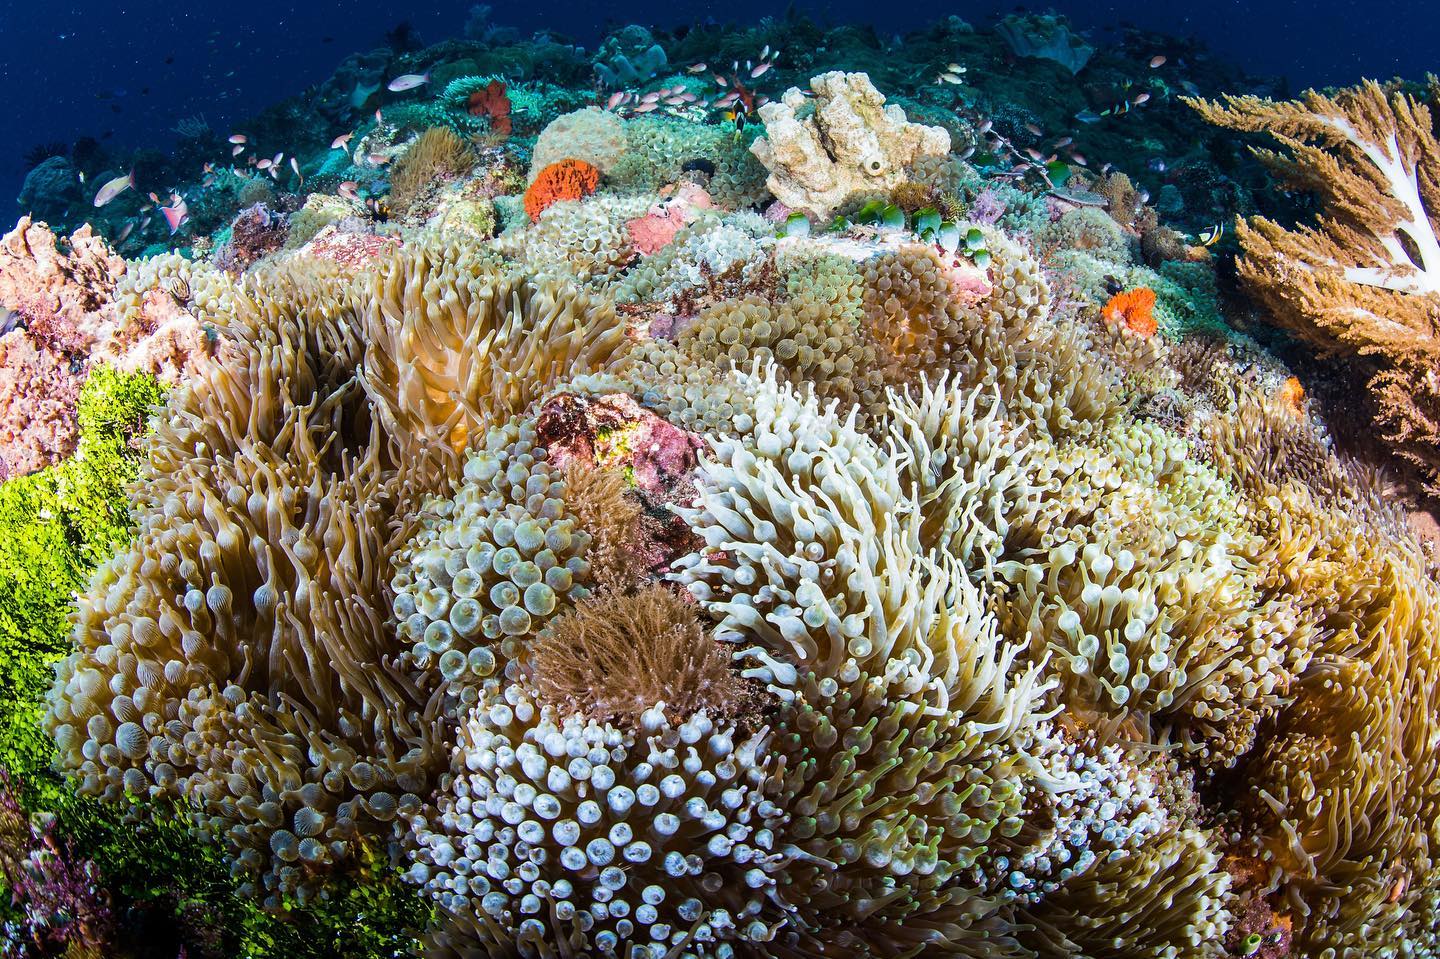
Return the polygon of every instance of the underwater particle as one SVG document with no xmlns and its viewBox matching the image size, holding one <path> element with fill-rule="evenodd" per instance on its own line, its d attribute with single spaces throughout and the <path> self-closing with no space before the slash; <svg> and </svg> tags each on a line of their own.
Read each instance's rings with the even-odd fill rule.
<svg viewBox="0 0 1440 959">
<path fill-rule="evenodd" d="M 1155 297 L 1154 291 L 1146 287 L 1138 287 L 1131 290 L 1121 292 L 1110 299 L 1102 309 L 1102 316 L 1108 323 L 1121 325 L 1130 332 L 1144 338 L 1154 335 L 1158 328 L 1158 323 L 1154 315 Z"/>
<path fill-rule="evenodd" d="M 538 221 L 541 213 L 556 202 L 567 200 L 578 200 L 595 192 L 599 182 L 599 170 L 584 161 L 571 158 L 554 163 L 542 169 L 525 193 L 524 206 L 532 221 Z"/>
</svg>

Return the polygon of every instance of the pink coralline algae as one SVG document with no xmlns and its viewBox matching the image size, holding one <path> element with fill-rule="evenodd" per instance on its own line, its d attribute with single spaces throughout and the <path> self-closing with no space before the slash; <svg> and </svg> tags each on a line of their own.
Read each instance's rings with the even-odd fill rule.
<svg viewBox="0 0 1440 959">
<path fill-rule="evenodd" d="M 28 216 L 21 218 L 14 229 L 0 240 L 0 306 L 17 312 L 27 332 L 45 345 L 66 352 L 85 352 L 101 333 L 105 322 L 102 312 L 109 303 L 116 280 L 125 272 L 125 260 L 113 253 L 103 239 L 94 235 L 88 223 L 69 237 L 63 250 L 53 232 L 43 223 L 34 223 Z"/>
<path fill-rule="evenodd" d="M 0 338 L 0 457 L 5 475 L 24 475 L 43 468 L 68 456 L 74 451 L 78 438 L 75 409 L 83 379 L 64 354 L 39 344 L 23 330 L 14 330 Z"/>
<path fill-rule="evenodd" d="M 697 436 L 675 426 L 640 406 L 631 396 L 620 394 L 591 397 L 561 393 L 543 405 L 537 421 L 537 436 L 547 448 L 551 462 L 562 468 L 570 463 L 623 470 L 648 519 L 637 531 L 635 549 L 645 556 L 651 569 L 661 569 L 676 557 L 694 548 L 687 525 L 668 508 L 694 497 L 693 476 L 702 442 Z"/>
<path fill-rule="evenodd" d="M 324 228 L 301 249 L 303 254 L 331 261 L 352 269 L 357 269 L 364 266 L 374 259 L 397 248 L 399 244 L 398 239 L 365 232 L 345 231 L 332 224 Z"/>
<path fill-rule="evenodd" d="M 651 207 L 645 215 L 628 221 L 627 226 L 633 245 L 643 255 L 651 255 L 669 244 L 680 230 L 694 222 L 700 211 L 715 208 L 707 191 L 695 184 L 686 182 L 676 187 L 672 195 Z"/>
<path fill-rule="evenodd" d="M 944 273 L 951 286 L 952 295 L 973 302 L 983 299 L 992 293 L 993 286 L 986 271 L 964 257 L 952 255 L 942 258 L 944 262 Z"/>
<path fill-rule="evenodd" d="M 47 226 L 25 217 L 0 242 L 0 307 L 14 313 L 0 342 L 0 456 L 9 475 L 23 475 L 48 466 L 73 453 L 76 441 L 75 404 L 91 363 L 108 363 L 125 372 L 145 372 L 173 384 L 204 368 L 214 348 L 201 323 L 165 292 L 147 292 L 137 313 L 123 317 L 112 295 L 127 266 L 87 224 L 62 243 Z"/>
</svg>

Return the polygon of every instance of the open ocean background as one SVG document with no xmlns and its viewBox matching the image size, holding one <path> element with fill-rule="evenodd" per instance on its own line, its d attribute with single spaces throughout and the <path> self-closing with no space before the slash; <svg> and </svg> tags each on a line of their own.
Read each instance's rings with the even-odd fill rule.
<svg viewBox="0 0 1440 959">
<path fill-rule="evenodd" d="M 27 167 L 24 156 L 37 144 L 94 136 L 110 149 L 142 146 L 166 150 L 178 121 L 201 114 L 217 131 L 327 77 L 345 55 L 383 45 L 385 32 L 407 20 L 424 44 L 463 34 L 471 0 L 448 0 L 420 5 L 354 0 L 306 3 L 240 2 L 196 4 L 145 0 L 94 0 L 88 3 L 43 3 L 2 0 L 0 18 L 0 200 L 7 222 L 17 211 L 13 204 Z M 1350 84 L 1362 77 L 1419 79 L 1438 68 L 1435 43 L 1440 33 L 1440 4 L 1418 0 L 1213 0 L 1191 3 L 1126 0 L 1108 3 L 1069 2 L 1052 5 L 1098 42 L 1122 24 L 1204 41 L 1215 53 L 1255 75 L 1283 77 L 1294 92 L 1309 86 Z M 710 20 L 739 23 L 784 14 L 788 6 L 759 0 L 728 0 L 724 4 L 645 0 L 622 4 L 564 0 L 522 3 L 493 2 L 490 21 L 528 33 L 545 29 L 591 48 L 614 26 L 632 22 L 664 27 Z M 1008 3 L 880 4 L 849 2 L 795 2 L 792 7 L 822 22 L 868 23 L 883 33 L 900 33 L 952 14 L 977 25 L 1021 7 Z"/>
</svg>

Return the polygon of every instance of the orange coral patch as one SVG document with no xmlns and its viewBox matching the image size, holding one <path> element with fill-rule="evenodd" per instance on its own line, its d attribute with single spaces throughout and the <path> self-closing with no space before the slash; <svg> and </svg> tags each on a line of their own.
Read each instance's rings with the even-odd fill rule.
<svg viewBox="0 0 1440 959">
<path fill-rule="evenodd" d="M 1150 337 L 1158 331 L 1158 325 L 1153 312 L 1156 299 L 1154 291 L 1146 287 L 1138 287 L 1132 290 L 1121 292 L 1110 299 L 1102 310 L 1102 317 L 1109 323 L 1122 323 L 1130 331 L 1142 337 Z"/>
<path fill-rule="evenodd" d="M 1287 378 L 1277 391 L 1276 398 L 1287 410 L 1298 416 L 1303 415 L 1304 411 L 1303 403 L 1305 396 L 1305 392 L 1298 378 L 1292 376 Z"/>
<path fill-rule="evenodd" d="M 512 131 L 511 106 L 506 85 L 497 79 L 478 91 L 471 94 L 467 102 L 468 112 L 473 116 L 488 116 L 491 120 L 491 128 L 494 133 L 508 137 Z"/>
<path fill-rule="evenodd" d="M 599 171 L 593 166 L 578 159 L 565 159 L 549 165 L 542 169 L 525 193 L 524 206 L 532 221 L 536 221 L 544 210 L 554 203 L 563 200 L 578 200 L 595 192 L 599 182 Z"/>
</svg>

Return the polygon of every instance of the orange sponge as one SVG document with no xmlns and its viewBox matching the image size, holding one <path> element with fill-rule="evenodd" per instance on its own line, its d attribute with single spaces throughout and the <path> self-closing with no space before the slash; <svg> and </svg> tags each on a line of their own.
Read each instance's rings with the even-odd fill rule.
<svg viewBox="0 0 1440 959">
<path fill-rule="evenodd" d="M 1157 332 L 1158 325 L 1153 312 L 1156 300 L 1155 293 L 1147 287 L 1139 287 L 1117 294 L 1108 301 L 1102 310 L 1102 316 L 1108 323 L 1123 323 L 1128 330 L 1142 337 L 1149 337 Z"/>
<path fill-rule="evenodd" d="M 524 199 L 524 207 L 532 221 L 536 221 L 544 210 L 557 201 L 579 199 L 594 193 L 599 184 L 599 171 L 589 163 L 576 159 L 565 159 L 544 167 L 526 191 Z"/>
</svg>

